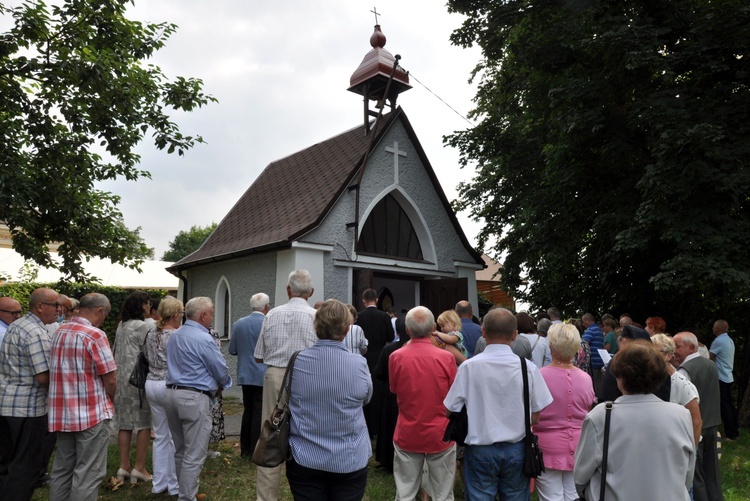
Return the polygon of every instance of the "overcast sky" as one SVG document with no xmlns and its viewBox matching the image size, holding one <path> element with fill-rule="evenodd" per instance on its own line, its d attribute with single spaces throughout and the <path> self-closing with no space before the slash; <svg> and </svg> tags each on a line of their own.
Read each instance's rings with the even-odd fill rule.
<svg viewBox="0 0 750 501">
<path fill-rule="evenodd" d="M 182 157 L 154 149 L 151 139 L 141 144 L 142 167 L 152 173 L 152 179 L 104 184 L 104 188 L 122 196 L 121 209 L 130 228 L 142 227 L 142 235 L 160 259 L 170 240 L 181 230 L 220 221 L 261 172 L 271 162 L 357 126 L 362 122 L 362 97 L 346 91 L 350 77 L 368 51 L 375 20 L 371 11 L 376 4 L 382 29 L 387 38 L 386 49 L 402 56 L 401 66 L 411 73 L 413 88 L 400 96 L 398 101 L 410 119 L 449 200 L 455 198 L 457 182 L 470 178 L 472 173 L 458 168 L 458 152 L 442 146 L 442 136 L 471 125 L 431 94 L 425 86 L 464 116 L 471 110 L 475 87 L 467 82 L 480 56 L 479 51 L 452 47 L 449 41 L 450 32 L 461 24 L 461 16 L 450 14 L 441 2 L 427 1 L 363 0 L 290 0 L 284 1 L 248 0 L 137 0 L 128 17 L 144 21 L 170 21 L 180 26 L 153 61 L 169 76 L 201 77 L 207 91 L 220 101 L 201 109 L 174 117 L 185 134 L 202 135 L 207 144 L 199 145 Z M 479 226 L 460 213 L 458 218 L 472 244 Z"/>
</svg>

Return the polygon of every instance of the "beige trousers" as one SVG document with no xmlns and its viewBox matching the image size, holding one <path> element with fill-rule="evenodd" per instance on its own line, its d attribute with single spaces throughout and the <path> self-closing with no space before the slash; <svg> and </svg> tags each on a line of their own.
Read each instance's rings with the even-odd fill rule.
<svg viewBox="0 0 750 501">
<path fill-rule="evenodd" d="M 274 501 L 278 500 L 282 470 L 282 464 L 276 467 L 270 468 L 257 466 L 256 471 L 256 495 L 258 501 Z M 268 418 L 275 407 L 286 369 L 282 368 L 269 366 L 266 370 L 264 380 L 262 402 L 262 417 L 264 420 Z"/>
</svg>

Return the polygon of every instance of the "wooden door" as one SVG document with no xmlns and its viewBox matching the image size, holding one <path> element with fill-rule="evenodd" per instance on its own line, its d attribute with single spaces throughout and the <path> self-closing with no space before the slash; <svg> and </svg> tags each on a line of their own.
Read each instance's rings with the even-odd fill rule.
<svg viewBox="0 0 750 501">
<path fill-rule="evenodd" d="M 468 278 L 451 278 L 447 279 L 425 280 L 421 282 L 421 305 L 426 307 L 432 311 L 436 318 L 444 311 L 455 308 L 456 302 L 468 299 Z"/>
</svg>

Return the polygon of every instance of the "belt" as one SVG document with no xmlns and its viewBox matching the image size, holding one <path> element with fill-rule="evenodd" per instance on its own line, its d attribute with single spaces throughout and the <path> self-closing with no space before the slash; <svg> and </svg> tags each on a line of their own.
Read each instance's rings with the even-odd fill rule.
<svg viewBox="0 0 750 501">
<path fill-rule="evenodd" d="M 178 390 L 186 390 L 201 393 L 210 397 L 210 398 L 214 398 L 211 392 L 205 390 L 201 390 L 196 388 L 178 385 L 167 385 L 168 388 Z"/>
</svg>

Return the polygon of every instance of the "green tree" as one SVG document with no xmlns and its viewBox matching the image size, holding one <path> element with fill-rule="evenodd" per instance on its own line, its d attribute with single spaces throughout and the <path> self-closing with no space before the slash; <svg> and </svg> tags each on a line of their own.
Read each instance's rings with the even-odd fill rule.
<svg viewBox="0 0 750 501">
<path fill-rule="evenodd" d="M 181 155 L 203 138 L 183 135 L 171 118 L 173 111 L 190 111 L 216 99 L 203 93 L 201 80 L 179 77 L 169 81 L 157 66 L 145 63 L 177 28 L 169 23 L 142 23 L 125 18 L 126 0 L 68 0 L 49 6 L 39 0 L 29 0 L 13 8 L 0 3 L 0 13 L 12 27 L 0 35 L 0 206 L 0 220 L 9 226 L 15 251 L 45 267 L 58 267 L 73 279 L 85 277 L 80 261 L 89 256 L 103 257 L 135 268 L 150 253 L 137 230 L 127 229 L 118 208 L 119 196 L 94 188 L 98 181 L 123 179 L 131 182 L 151 175 L 137 167 L 140 159 L 133 149 L 150 133 L 157 148 Z M 60 266 L 51 260 L 48 243 L 59 242 Z"/>
<path fill-rule="evenodd" d="M 192 253 L 198 249 L 217 227 L 217 223 L 214 222 L 206 227 L 193 226 L 187 231 L 180 231 L 173 240 L 169 242 L 169 249 L 163 254 L 162 259 L 164 261 L 176 262 Z"/>
<path fill-rule="evenodd" d="M 448 0 L 449 10 L 469 16 L 451 38 L 460 46 L 480 45 L 483 55 L 473 76 L 479 83 L 472 116 L 480 121 L 475 128 L 453 134 L 445 140 L 461 150 L 463 165 L 476 164 L 474 179 L 460 185 L 456 209 L 466 209 L 484 225 L 479 244 L 490 245 L 496 255 L 505 255 L 503 279 L 514 296 L 538 307 L 556 305 L 567 313 L 628 310 L 641 319 L 650 314 L 661 314 L 673 328 L 739 312 L 750 291 L 750 168 L 750 6 L 739 0 L 674 2 L 663 0 L 612 2 L 585 0 L 574 2 L 514 0 Z"/>
</svg>

